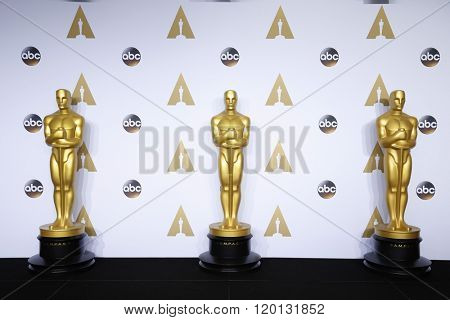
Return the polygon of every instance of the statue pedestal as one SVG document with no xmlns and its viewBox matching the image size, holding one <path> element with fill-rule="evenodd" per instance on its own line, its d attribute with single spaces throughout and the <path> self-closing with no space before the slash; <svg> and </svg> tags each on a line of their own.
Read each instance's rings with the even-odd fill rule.
<svg viewBox="0 0 450 320">
<path fill-rule="evenodd" d="M 28 259 L 28 268 L 34 272 L 40 272 L 48 269 L 48 273 L 61 273 L 74 271 L 84 269 L 93 265 L 95 261 L 94 254 L 85 248 L 87 237 L 86 232 L 80 235 L 69 237 L 62 237 L 58 238 L 37 236 L 40 243 L 40 249 L 39 254 L 35 255 Z"/>
<path fill-rule="evenodd" d="M 369 268 L 377 271 L 397 275 L 405 276 L 425 274 L 431 270 L 431 261 L 425 258 L 420 256 L 420 247 L 419 245 L 422 240 L 421 238 L 409 239 L 395 239 L 382 237 L 375 234 L 373 236 L 375 252 L 367 253 L 364 257 L 364 265 Z"/>
<path fill-rule="evenodd" d="M 252 234 L 240 237 L 227 237 L 215 236 L 211 234 L 208 234 L 209 242 L 209 251 L 202 253 L 199 257 L 199 265 L 203 268 L 211 271 L 224 272 L 236 272 L 253 270 L 261 266 L 260 255 L 259 255 L 251 251 L 250 241 Z"/>
</svg>

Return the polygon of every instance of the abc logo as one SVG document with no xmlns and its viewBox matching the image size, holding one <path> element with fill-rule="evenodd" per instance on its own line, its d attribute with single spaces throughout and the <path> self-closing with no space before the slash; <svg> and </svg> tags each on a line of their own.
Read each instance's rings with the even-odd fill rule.
<svg viewBox="0 0 450 320">
<path fill-rule="evenodd" d="M 337 121 L 335 117 L 331 115 L 326 115 L 322 117 L 319 122 L 319 127 L 322 132 L 326 134 L 330 134 L 333 133 L 336 129 L 338 125 Z"/>
<path fill-rule="evenodd" d="M 128 114 L 123 120 L 123 127 L 127 132 L 132 133 L 138 132 L 140 129 L 142 124 L 141 120 L 138 116 L 133 114 Z"/>
<path fill-rule="evenodd" d="M 40 181 L 36 180 L 29 180 L 25 185 L 24 190 L 28 197 L 29 196 L 31 198 L 36 198 L 40 196 L 43 192 L 43 186 Z"/>
<path fill-rule="evenodd" d="M 123 191 L 125 195 L 129 198 L 135 198 L 139 196 L 141 192 L 142 188 L 139 182 L 135 180 L 129 180 L 125 182 L 123 186 Z"/>
<path fill-rule="evenodd" d="M 419 198 L 423 200 L 428 200 L 432 198 L 435 194 L 436 190 L 434 186 L 431 182 L 425 181 L 419 184 L 416 189 L 416 193 Z"/>
<path fill-rule="evenodd" d="M 223 64 L 229 67 L 231 67 L 237 64 L 240 58 L 238 51 L 236 49 L 229 47 L 222 51 L 220 58 Z"/>
<path fill-rule="evenodd" d="M 329 199 L 333 197 L 334 196 L 336 192 L 336 188 L 335 184 L 332 181 L 326 180 L 320 183 L 317 189 L 318 193 L 321 197 L 325 199 Z"/>
<path fill-rule="evenodd" d="M 34 114 L 29 114 L 24 118 L 23 125 L 26 130 L 31 133 L 35 133 L 39 131 L 41 128 L 43 124 L 43 122 L 41 118 L 38 115 Z"/>
<path fill-rule="evenodd" d="M 122 54 L 122 59 L 125 64 L 129 66 L 135 66 L 139 63 L 141 59 L 141 55 L 138 49 L 137 49 L 133 47 L 128 47 L 130 48 L 125 49 Z"/>
<path fill-rule="evenodd" d="M 433 116 L 427 115 L 422 117 L 421 117 L 419 121 L 418 127 L 421 132 L 425 134 L 432 134 L 437 128 L 437 121 Z"/>
<path fill-rule="evenodd" d="M 420 59 L 423 65 L 427 67 L 433 67 L 439 63 L 440 59 L 440 55 L 437 49 L 433 48 L 428 48 L 424 50 L 423 50 L 421 54 Z"/>
<path fill-rule="evenodd" d="M 22 50 L 21 56 L 22 60 L 25 64 L 29 66 L 33 66 L 37 65 L 40 61 L 41 57 L 41 55 L 38 49 L 34 47 L 26 47 L 26 48 Z"/>
<path fill-rule="evenodd" d="M 327 67 L 331 67 L 337 64 L 337 63 L 339 59 L 339 55 L 337 51 L 333 48 L 326 48 L 321 52 L 320 56 L 320 60 L 323 65 Z"/>
</svg>

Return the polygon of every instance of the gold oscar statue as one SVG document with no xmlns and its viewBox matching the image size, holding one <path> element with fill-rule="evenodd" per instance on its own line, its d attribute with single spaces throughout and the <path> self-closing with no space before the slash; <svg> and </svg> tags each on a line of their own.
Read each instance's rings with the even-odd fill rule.
<svg viewBox="0 0 450 320">
<path fill-rule="evenodd" d="M 390 219 L 389 224 L 379 224 L 375 226 L 375 233 L 380 236 L 389 238 L 400 239 L 410 239 L 419 237 L 420 229 L 416 227 L 410 226 L 405 223 L 404 216 L 408 198 L 407 188 L 410 181 L 412 166 L 412 162 L 410 151 L 416 144 L 418 122 L 416 118 L 408 115 L 402 111 L 405 101 L 405 91 L 397 90 L 390 93 L 389 104 L 391 109 L 379 117 L 376 122 L 379 144 L 384 150 L 384 164 L 387 189 L 386 196 L 387 206 L 389 211 Z"/>
<path fill-rule="evenodd" d="M 57 216 L 55 221 L 51 224 L 47 224 L 40 227 L 40 234 L 44 237 L 69 237 L 82 234 L 85 230 L 84 224 L 72 222 L 71 211 L 74 199 L 74 190 L 73 186 L 77 157 L 76 150 L 82 143 L 83 136 L 84 118 L 80 115 L 71 110 L 71 95 L 69 91 L 62 89 L 56 90 L 56 99 L 59 110 L 54 113 L 49 115 L 44 118 L 44 131 L 46 144 L 52 147 L 52 151 L 50 159 L 50 168 L 51 178 L 54 185 L 54 200 Z"/>
<path fill-rule="evenodd" d="M 431 261 L 420 256 L 420 228 L 406 224 L 404 216 L 408 198 L 407 189 L 410 181 L 412 166 L 412 160 L 410 151 L 416 144 L 418 122 L 416 118 L 408 115 L 403 112 L 405 101 L 405 91 L 396 90 L 390 93 L 389 102 L 390 110 L 377 118 L 376 123 L 378 142 L 384 150 L 384 170 L 386 182 L 386 198 L 390 219 L 388 224 L 378 224 L 374 227 L 375 231 L 373 237 L 374 251 L 364 255 L 364 263 L 368 268 L 381 272 L 405 276 L 422 274 L 431 271 Z"/>
<path fill-rule="evenodd" d="M 77 149 L 82 143 L 83 136 L 84 118 L 70 109 L 71 95 L 69 91 L 60 88 L 56 93 L 56 100 L 59 110 L 49 115 L 44 118 L 44 127 L 45 141 L 52 149 L 50 160 L 50 168 L 51 178 L 54 185 L 54 192 L 53 197 L 56 210 L 56 220 L 52 223 L 41 226 L 39 239 L 40 245 L 39 253 L 28 259 L 28 268 L 35 272 L 63 273 L 88 268 L 95 263 L 94 254 L 86 249 L 87 241 L 87 235 L 85 231 L 85 225 L 80 223 L 73 223 L 71 214 L 74 198 L 74 190 L 73 186 L 76 167 Z"/>
<path fill-rule="evenodd" d="M 209 251 L 200 255 L 200 266 L 209 270 L 224 272 L 234 272 L 254 269 L 260 266 L 260 256 L 250 250 L 251 233 L 249 224 L 239 222 L 237 217 L 241 196 L 241 191 L 240 187 L 242 179 L 244 166 L 243 149 L 249 143 L 250 119 L 236 111 L 237 93 L 232 90 L 227 90 L 224 95 L 225 105 L 225 110 L 211 119 L 211 126 L 213 142 L 219 148 L 218 163 L 218 168 L 220 184 L 220 197 L 225 219 L 221 222 L 210 224 L 208 237 L 210 241 Z"/>
<path fill-rule="evenodd" d="M 220 188 L 220 196 L 224 214 L 224 218 L 223 222 L 215 223 L 210 225 L 210 233 L 217 236 L 238 237 L 250 234 L 250 225 L 243 223 L 239 223 L 237 217 L 241 196 L 240 186 L 242 178 L 244 162 L 243 157 L 243 148 L 248 144 L 250 125 L 250 119 L 236 111 L 237 95 L 235 91 L 229 90 L 225 92 L 225 98 L 226 110 L 215 116 L 211 120 L 211 126 L 213 139 L 214 143 L 219 149 L 218 169 L 221 187 Z"/>
</svg>

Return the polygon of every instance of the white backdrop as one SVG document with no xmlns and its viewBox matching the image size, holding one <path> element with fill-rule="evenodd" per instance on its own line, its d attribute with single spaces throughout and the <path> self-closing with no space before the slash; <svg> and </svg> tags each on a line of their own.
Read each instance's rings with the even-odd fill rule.
<svg viewBox="0 0 450 320">
<path fill-rule="evenodd" d="M 432 259 L 449 259 L 448 164 L 450 156 L 446 143 L 450 134 L 448 102 L 450 6 L 436 11 L 445 1 L 399 1 L 383 6 L 396 39 L 366 39 L 367 35 L 381 6 L 360 1 L 248 1 L 228 3 L 193 1 L 98 1 L 80 4 L 96 38 L 90 39 L 70 39 L 67 35 L 80 3 L 59 1 L 8 1 L 0 5 L 0 41 L 2 48 L 0 80 L 3 120 L 0 129 L 1 210 L 0 257 L 29 257 L 38 251 L 38 226 L 54 220 L 53 189 L 49 173 L 50 148 L 44 144 L 43 130 L 31 133 L 24 129 L 23 120 L 29 114 L 43 116 L 56 111 L 55 90 L 61 88 L 74 89 L 82 73 L 97 103 L 91 106 L 82 105 L 74 108 L 86 118 L 85 142 L 97 172 L 77 171 L 77 193 L 73 212 L 75 219 L 84 205 L 97 235 L 89 247 L 100 257 L 193 257 L 206 250 L 208 225 L 222 219 L 217 172 L 201 171 L 200 156 L 210 165 L 216 161 L 202 145 L 199 135 L 200 128 L 209 126 L 210 118 L 223 110 L 223 91 L 234 88 L 239 94 L 238 110 L 251 118 L 254 129 L 246 153 L 246 165 L 251 168 L 258 164 L 258 173 L 245 173 L 239 219 L 252 224 L 253 250 L 265 257 L 359 258 L 368 250 L 369 239 L 362 236 L 376 206 L 386 222 L 387 212 L 384 203 L 384 181 L 382 172 L 362 173 L 376 143 L 374 119 L 388 108 L 364 105 L 379 73 L 388 91 L 400 89 L 406 90 L 405 112 L 418 117 L 432 115 L 438 122 L 438 130 L 428 135 L 418 132 L 417 147 L 412 151 L 413 167 L 406 221 L 422 228 L 422 255 Z M 277 174 L 265 172 L 269 158 L 278 142 L 276 133 L 270 140 L 264 138 L 271 126 L 284 130 L 283 148 L 294 171 Z M 185 124 L 192 129 L 192 137 L 183 129 L 181 136 L 195 171 L 187 174 L 167 173 L 168 167 L 179 141 L 173 133 Z M 278 74 L 281 74 L 293 103 L 298 105 L 290 107 L 265 105 Z M 265 39 L 280 5 L 295 39 Z M 181 4 L 195 39 L 166 39 Z M 180 73 L 182 73 L 194 101 L 195 106 L 167 105 Z M 158 131 L 158 167 L 154 173 L 144 173 L 139 166 L 151 167 L 155 165 L 150 153 L 140 147 L 139 138 L 150 146 L 152 138 L 144 127 Z M 194 236 L 167 236 L 180 206 L 186 215 Z M 278 206 L 291 236 L 269 237 L 264 235 Z M 319 60 L 320 51 L 328 47 L 336 48 L 340 58 L 335 67 L 325 67 Z M 420 60 L 421 51 L 430 47 L 438 49 L 441 59 L 435 67 L 425 67 Z M 129 47 L 136 47 L 142 55 L 140 63 L 133 67 L 126 66 L 121 59 L 122 50 Z M 23 64 L 20 52 L 28 46 L 36 47 L 43 56 L 36 66 Z M 127 133 L 122 126 L 122 121 L 127 114 L 135 114 L 143 121 L 140 133 Z M 220 53 L 227 47 L 234 47 L 241 55 L 238 64 L 229 68 L 220 61 Z M 338 120 L 337 131 L 325 135 L 318 127 L 319 119 L 328 113 Z M 429 200 L 421 200 L 414 189 L 423 181 L 432 181 L 437 193 Z M 25 183 L 32 179 L 40 180 L 45 190 L 39 198 L 29 198 L 24 191 Z M 121 188 L 130 178 L 139 181 L 143 189 L 138 198 L 127 198 Z M 338 188 L 332 199 L 320 198 L 316 188 L 324 180 L 331 180 Z M 306 173 L 294 151 L 303 130 L 306 135 L 301 149 L 307 168 Z M 204 141 L 208 148 L 216 151 L 207 131 Z M 262 130 L 262 138 L 257 139 L 257 129 L 281 114 Z"/>
</svg>

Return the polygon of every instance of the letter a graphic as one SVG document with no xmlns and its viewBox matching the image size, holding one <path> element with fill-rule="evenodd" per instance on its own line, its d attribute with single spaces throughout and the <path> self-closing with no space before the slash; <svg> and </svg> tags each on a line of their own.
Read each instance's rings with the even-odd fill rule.
<svg viewBox="0 0 450 320">
<path fill-rule="evenodd" d="M 181 6 L 180 7 L 173 22 L 167 37 L 167 39 L 174 39 L 178 37 L 183 38 L 189 39 L 193 39 L 195 38 L 189 23 L 185 14 Z"/>
<path fill-rule="evenodd" d="M 179 103 L 183 103 L 186 105 L 193 106 L 194 102 L 188 87 L 186 83 L 182 74 L 180 74 L 178 79 L 173 90 L 167 105 L 176 105 Z"/>
<path fill-rule="evenodd" d="M 91 91 L 85 79 L 83 74 L 81 72 L 81 74 L 74 90 L 73 89 L 72 98 L 72 105 L 76 105 L 81 102 L 83 102 L 87 104 L 88 105 L 96 105 L 96 103 L 93 96 Z M 82 95 L 83 92 L 83 97 Z"/>
<path fill-rule="evenodd" d="M 293 170 L 287 158 L 280 142 L 279 141 L 274 150 L 266 167 L 265 171 L 268 172 L 273 172 L 279 170 L 283 171 L 284 172 L 291 172 L 291 174 Z"/>
<path fill-rule="evenodd" d="M 395 37 L 388 19 L 384 10 L 383 6 L 382 5 L 377 15 L 367 36 L 367 39 L 374 39 L 378 37 L 378 36 L 382 36 L 386 38 L 387 39 L 394 39 Z"/>
<path fill-rule="evenodd" d="M 286 222 L 278 205 L 271 219 L 267 229 L 264 235 L 266 237 L 278 236 L 287 237 L 291 237 L 291 234 L 289 230 Z"/>
<path fill-rule="evenodd" d="M 281 6 L 280 6 L 275 17 L 271 26 L 268 32 L 266 39 L 274 39 L 278 37 L 283 37 L 286 39 L 293 39 L 294 37 L 288 22 L 284 13 Z"/>
<path fill-rule="evenodd" d="M 82 6 L 79 6 L 72 23 L 68 33 L 67 38 L 75 38 L 79 36 L 83 36 L 88 39 L 92 39 L 95 38 L 95 37 L 87 19 L 81 7 Z"/>
<path fill-rule="evenodd" d="M 277 78 L 269 96 L 266 103 L 266 106 L 273 106 L 277 105 L 282 104 L 285 106 L 292 106 L 293 104 L 284 82 L 280 73 Z"/>
<path fill-rule="evenodd" d="M 89 152 L 84 142 L 83 143 L 77 152 L 77 171 L 84 169 L 88 171 L 89 172 L 95 172 L 97 171 L 93 161 Z"/>
<path fill-rule="evenodd" d="M 193 232 L 186 215 L 181 205 L 174 219 L 167 235 L 168 236 L 186 236 L 190 237 L 194 236 Z"/>
<path fill-rule="evenodd" d="M 83 223 L 85 226 L 85 231 L 88 235 L 89 236 L 97 236 L 97 235 L 94 228 L 90 218 L 84 206 L 83 206 L 80 211 L 76 220 L 76 223 Z"/>
<path fill-rule="evenodd" d="M 379 170 L 384 173 L 384 154 L 378 142 L 377 142 L 364 169 L 363 173 L 370 173 L 374 171 L 375 170 Z"/>
<path fill-rule="evenodd" d="M 369 238 L 373 235 L 375 231 L 374 227 L 378 224 L 384 224 L 383 220 L 379 212 L 377 206 L 374 210 L 372 215 L 370 219 L 362 236 L 364 238 Z"/>
<path fill-rule="evenodd" d="M 168 172 L 180 172 L 178 171 L 182 170 L 185 172 L 190 172 L 194 171 L 194 169 L 188 153 L 185 148 L 183 143 L 181 139 L 179 143 L 170 165 L 168 169 Z"/>
<path fill-rule="evenodd" d="M 383 80 L 380 74 L 379 74 L 374 84 L 366 101 L 365 106 L 373 106 L 377 103 L 381 103 L 385 106 L 389 106 L 389 95 Z M 378 93 L 380 93 L 380 97 L 378 97 Z"/>
</svg>

